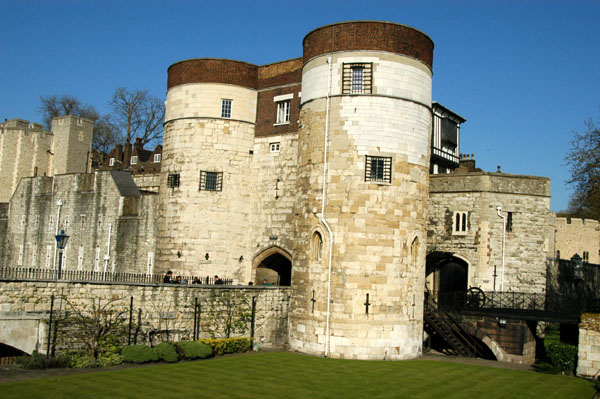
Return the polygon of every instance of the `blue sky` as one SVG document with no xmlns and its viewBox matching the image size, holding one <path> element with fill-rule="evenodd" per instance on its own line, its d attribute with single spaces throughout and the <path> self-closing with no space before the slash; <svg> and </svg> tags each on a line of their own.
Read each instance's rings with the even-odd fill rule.
<svg viewBox="0 0 600 399">
<path fill-rule="evenodd" d="M 302 56 L 302 38 L 314 28 L 336 22 L 352 20 L 382 20 L 410 25 L 428 34 L 435 41 L 433 99 L 468 119 L 462 128 L 461 152 L 474 154 L 479 167 L 492 172 L 500 164 L 503 172 L 551 177 L 552 188 L 551 208 L 556 211 L 566 208 L 570 189 L 566 184 L 569 174 L 563 159 L 569 148 L 573 130 L 584 131 L 586 118 L 600 119 L 600 0 L 442 1 L 323 1 L 214 1 L 61 1 L 0 1 L 0 118 L 19 118 L 39 122 L 43 119 L 37 110 L 40 96 L 54 94 L 71 94 L 107 113 L 107 101 L 116 88 L 149 89 L 154 96 L 165 98 L 168 65 L 181 60 L 200 57 L 217 57 L 241 60 L 261 65 Z"/>
</svg>

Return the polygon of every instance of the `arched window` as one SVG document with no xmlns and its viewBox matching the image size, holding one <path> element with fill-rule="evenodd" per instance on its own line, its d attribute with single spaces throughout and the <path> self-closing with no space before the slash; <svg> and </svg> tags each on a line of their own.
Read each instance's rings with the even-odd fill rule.
<svg viewBox="0 0 600 399">
<path fill-rule="evenodd" d="M 322 257 L 323 244 L 323 240 L 321 235 L 318 231 L 313 234 L 313 260 L 319 262 L 321 261 Z"/>
</svg>

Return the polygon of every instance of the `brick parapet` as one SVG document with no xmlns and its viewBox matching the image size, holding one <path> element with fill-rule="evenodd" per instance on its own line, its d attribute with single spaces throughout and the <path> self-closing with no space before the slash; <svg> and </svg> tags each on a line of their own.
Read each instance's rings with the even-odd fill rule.
<svg viewBox="0 0 600 399">
<path fill-rule="evenodd" d="M 209 58 L 199 58 L 181 61 L 171 65 L 168 69 L 168 75 L 167 90 L 177 86 L 189 83 L 218 83 L 231 84 L 254 89 L 257 89 L 258 70 L 258 66 L 253 64 L 240 61 L 223 59 Z"/>
<path fill-rule="evenodd" d="M 315 57 L 328 53 L 343 51 L 368 50 L 386 51 L 405 55 L 416 59 L 422 62 L 432 69 L 433 63 L 433 41 L 425 34 L 413 28 L 399 24 L 386 22 L 368 21 L 350 21 L 323 26 L 316 29 L 307 34 L 303 41 L 304 54 L 303 59 L 305 64 Z"/>
</svg>

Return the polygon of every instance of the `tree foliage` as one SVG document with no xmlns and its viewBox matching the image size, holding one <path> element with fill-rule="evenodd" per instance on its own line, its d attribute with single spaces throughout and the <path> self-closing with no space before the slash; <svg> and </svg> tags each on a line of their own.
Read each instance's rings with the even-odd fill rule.
<svg viewBox="0 0 600 399">
<path fill-rule="evenodd" d="M 116 90 L 109 103 L 112 108 L 111 119 L 112 123 L 118 128 L 121 136 L 125 144 L 130 144 L 135 137 L 141 139 L 143 145 L 161 138 L 163 133 L 162 124 L 164 120 L 165 110 L 164 103 L 157 98 L 151 96 L 147 90 L 142 90 L 130 91 L 122 87 Z"/>
<path fill-rule="evenodd" d="M 566 162 L 570 169 L 571 177 L 568 183 L 574 187 L 574 192 L 570 200 L 567 212 L 570 216 L 593 219 L 600 219 L 600 127 L 591 118 L 585 122 L 586 128 L 585 133 L 573 132 L 574 136 L 571 142 L 571 148 L 566 157 Z"/>
</svg>

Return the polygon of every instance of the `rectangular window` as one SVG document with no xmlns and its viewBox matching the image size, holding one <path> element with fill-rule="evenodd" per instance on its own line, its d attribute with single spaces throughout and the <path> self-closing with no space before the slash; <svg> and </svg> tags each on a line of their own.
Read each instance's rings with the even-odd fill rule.
<svg viewBox="0 0 600 399">
<path fill-rule="evenodd" d="M 154 163 L 160 163 L 161 161 L 161 154 L 154 154 Z"/>
<path fill-rule="evenodd" d="M 453 222 L 453 234 L 456 235 L 465 235 L 468 230 L 468 224 L 467 217 L 468 219 L 468 214 L 469 213 L 460 211 L 454 213 Z"/>
<path fill-rule="evenodd" d="M 280 152 L 280 143 L 270 143 L 270 152 L 272 153 L 276 153 Z"/>
<path fill-rule="evenodd" d="M 52 246 L 47 244 L 46 250 L 46 258 L 45 267 L 50 269 L 51 263 Z"/>
<path fill-rule="evenodd" d="M 583 251 L 583 257 L 582 261 L 586 263 L 590 262 L 589 261 L 589 252 L 587 251 Z"/>
<path fill-rule="evenodd" d="M 372 94 L 372 63 L 343 63 L 343 71 L 342 94 Z"/>
<path fill-rule="evenodd" d="M 109 160 L 109 164 L 108 166 L 110 167 L 114 166 L 115 160 L 115 158 L 110 158 Z"/>
<path fill-rule="evenodd" d="M 513 230 L 513 212 L 507 212 L 506 225 L 506 231 L 508 232 L 512 232 Z"/>
<path fill-rule="evenodd" d="M 78 255 L 77 270 L 82 272 L 83 268 L 84 250 L 84 246 L 80 246 L 78 250 Z"/>
<path fill-rule="evenodd" d="M 94 272 L 99 272 L 100 268 L 99 269 L 100 261 L 100 247 L 96 247 L 95 251 L 94 266 Z"/>
<path fill-rule="evenodd" d="M 138 160 L 138 156 L 132 156 L 131 159 L 130 164 L 135 165 L 137 164 Z"/>
<path fill-rule="evenodd" d="M 201 171 L 200 180 L 200 191 L 222 191 L 222 172 L 217 172 Z"/>
<path fill-rule="evenodd" d="M 290 110 L 291 100 L 284 100 L 286 101 L 281 101 L 277 103 L 277 124 L 282 124 L 289 123 L 290 121 Z"/>
<path fill-rule="evenodd" d="M 379 182 L 384 183 L 391 183 L 391 168 L 392 158 L 390 157 L 370 156 L 366 155 L 365 174 L 365 181 Z"/>
<path fill-rule="evenodd" d="M 229 99 L 222 99 L 221 112 L 221 117 L 224 118 L 231 118 L 232 114 L 232 104 L 233 100 Z"/>
<path fill-rule="evenodd" d="M 167 186 L 171 188 L 178 187 L 180 183 L 180 175 L 178 174 L 170 174 L 168 175 Z"/>
<path fill-rule="evenodd" d="M 147 273 L 148 275 L 152 275 L 153 274 L 154 258 L 154 254 L 153 252 L 149 252 L 147 255 Z"/>
</svg>

